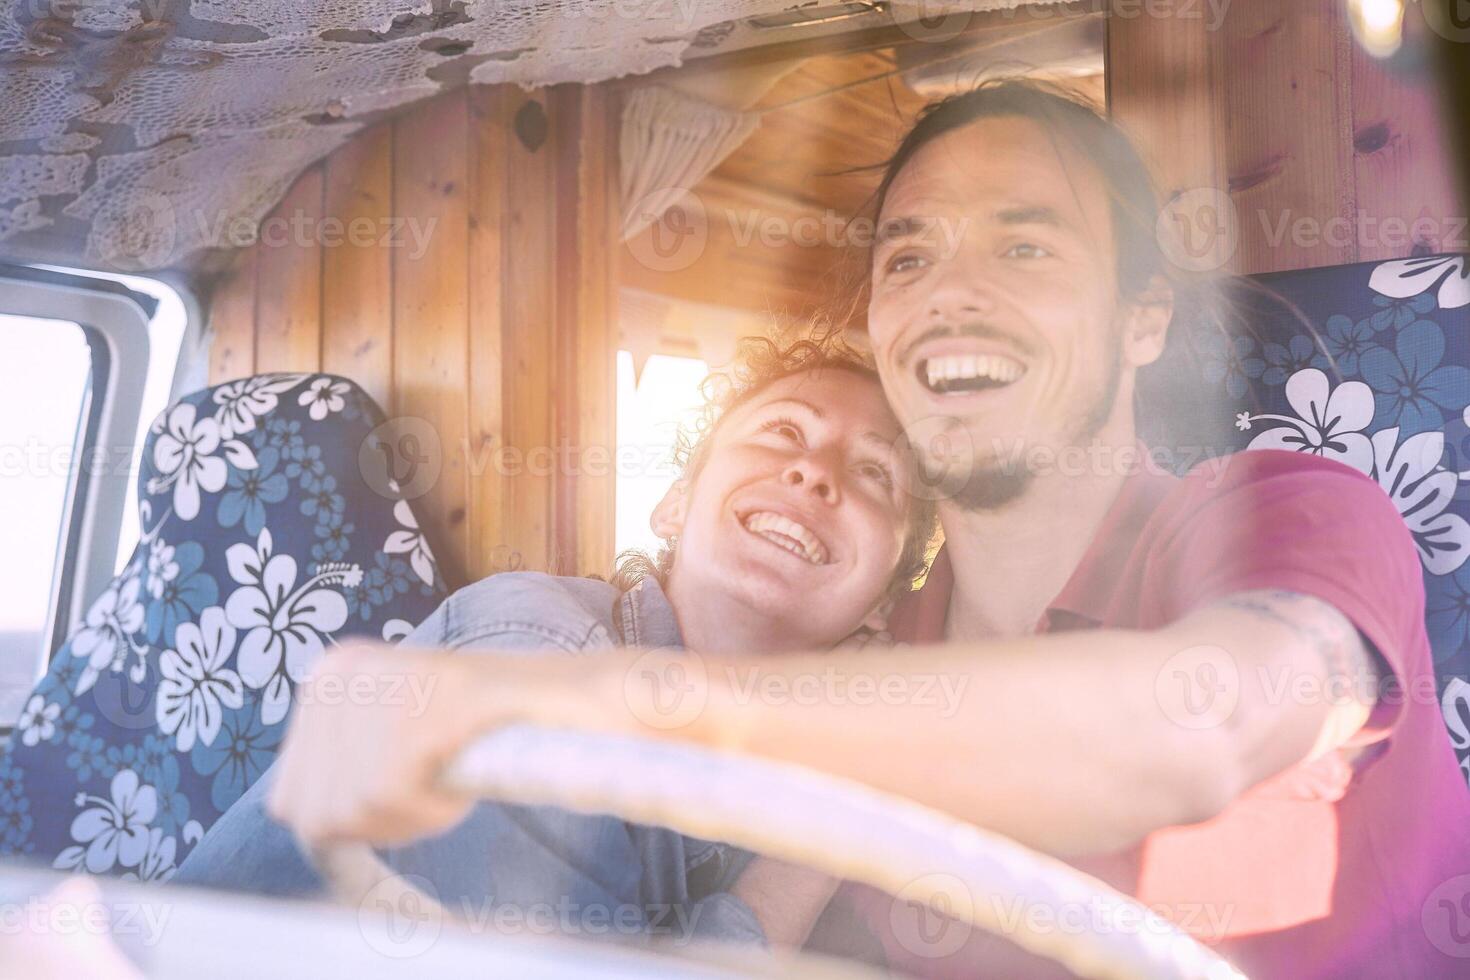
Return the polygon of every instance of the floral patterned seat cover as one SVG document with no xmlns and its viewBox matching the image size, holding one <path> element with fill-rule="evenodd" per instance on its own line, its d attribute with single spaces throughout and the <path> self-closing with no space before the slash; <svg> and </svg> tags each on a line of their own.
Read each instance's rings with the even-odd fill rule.
<svg viewBox="0 0 1470 980">
<path fill-rule="evenodd" d="M 1440 705 L 1464 773 L 1470 779 L 1470 458 L 1470 273 L 1466 256 L 1446 255 L 1257 276 L 1242 293 L 1246 313 L 1229 331 L 1199 327 L 1190 344 L 1172 343 L 1158 374 L 1170 405 L 1187 406 L 1145 438 L 1181 470 L 1211 454 L 1249 449 L 1283 449 L 1336 459 L 1373 477 L 1394 502 L 1417 543 L 1425 580 L 1427 627 L 1436 667 Z"/>
<path fill-rule="evenodd" d="M 162 414 L 150 428 L 139 479 L 140 540 L 132 557 L 51 660 L 49 670 L 29 698 L 0 762 L 0 852 L 53 867 L 165 881 L 209 827 L 269 765 L 283 736 L 295 685 L 318 657 L 349 635 L 396 641 L 431 612 L 447 594 L 432 553 L 397 485 L 384 479 L 375 491 L 359 452 L 375 450 L 383 413 L 356 384 L 330 375 L 268 374 L 227 383 L 185 397 Z"/>
</svg>

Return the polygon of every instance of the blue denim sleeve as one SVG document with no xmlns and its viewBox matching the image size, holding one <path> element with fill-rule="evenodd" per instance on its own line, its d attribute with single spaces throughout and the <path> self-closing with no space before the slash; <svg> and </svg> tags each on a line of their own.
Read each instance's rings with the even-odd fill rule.
<svg viewBox="0 0 1470 980">
<path fill-rule="evenodd" d="M 716 892 L 693 904 L 690 915 L 691 935 L 698 941 L 768 947 L 768 942 L 756 915 L 745 902 L 729 892 Z"/>
</svg>

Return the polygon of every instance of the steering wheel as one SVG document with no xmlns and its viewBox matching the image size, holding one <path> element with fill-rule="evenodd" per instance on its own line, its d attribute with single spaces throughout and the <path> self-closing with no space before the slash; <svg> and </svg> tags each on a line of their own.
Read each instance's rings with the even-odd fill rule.
<svg viewBox="0 0 1470 980">
<path fill-rule="evenodd" d="M 1233 965 L 1130 897 L 1060 861 L 926 807 L 854 782 L 786 763 L 716 752 L 672 741 L 600 735 L 519 725 L 503 728 L 472 743 L 445 769 L 444 785 L 467 796 L 526 805 L 547 805 L 665 827 L 689 836 L 720 841 L 874 887 L 906 900 L 924 904 L 965 925 L 1000 933 L 1030 953 L 1056 961 L 1076 975 L 1101 980 L 1244 980 Z M 419 908 L 437 904 L 387 867 L 367 845 L 353 843 L 311 848 L 312 858 L 338 900 L 355 905 L 370 893 L 393 902 L 410 896 Z M 1067 911 L 1088 910 L 1083 927 L 1058 928 Z"/>
</svg>

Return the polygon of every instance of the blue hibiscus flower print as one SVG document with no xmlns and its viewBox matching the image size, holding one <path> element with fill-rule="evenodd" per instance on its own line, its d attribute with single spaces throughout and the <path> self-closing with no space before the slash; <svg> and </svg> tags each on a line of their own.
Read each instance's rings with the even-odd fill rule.
<svg viewBox="0 0 1470 980">
<path fill-rule="evenodd" d="M 1470 642 L 1470 562 L 1449 575 L 1426 577 L 1426 622 L 1435 663 L 1442 663 L 1455 656 Z"/>
<path fill-rule="evenodd" d="M 1213 385 L 1224 381 L 1228 394 L 1233 398 L 1240 398 L 1248 391 L 1251 381 L 1261 377 L 1266 368 L 1266 362 L 1255 353 L 1256 345 L 1254 338 L 1243 336 L 1228 338 L 1212 333 L 1201 342 L 1204 378 Z"/>
<path fill-rule="evenodd" d="M 1265 343 L 1263 351 L 1268 365 L 1261 375 L 1261 380 L 1266 384 L 1275 386 L 1284 385 L 1287 379 L 1294 374 L 1311 366 L 1314 357 L 1319 353 L 1310 337 L 1298 335 L 1291 338 L 1286 346 L 1274 343 Z"/>
<path fill-rule="evenodd" d="M 321 457 L 321 446 L 313 445 L 304 449 L 297 458 L 292 459 L 286 466 L 285 473 L 288 478 L 299 480 L 301 486 L 308 491 L 315 491 L 326 474 L 326 466 Z"/>
<path fill-rule="evenodd" d="M 218 587 L 212 576 L 200 570 L 204 560 L 204 550 L 198 542 L 186 541 L 174 547 L 174 561 L 177 567 L 169 569 L 171 577 L 161 576 L 151 587 L 157 591 L 146 612 L 146 633 L 150 642 L 170 646 L 174 643 L 174 632 L 179 623 L 191 620 L 205 608 L 216 603 L 218 596 Z"/>
<path fill-rule="evenodd" d="M 340 516 L 345 507 L 345 501 L 342 495 L 336 492 L 336 478 L 330 475 L 322 479 L 309 495 L 305 496 L 300 505 L 300 512 L 308 517 L 317 516 L 320 523 L 323 519 L 322 513 L 327 511 Z"/>
<path fill-rule="evenodd" d="M 1334 362 L 1338 372 L 1346 379 L 1358 375 L 1361 355 L 1379 346 L 1373 339 L 1374 332 L 1367 319 L 1357 321 L 1340 314 L 1328 318 L 1322 342 L 1325 353 L 1319 352 L 1312 358 L 1311 366 L 1330 374 L 1333 370 Z"/>
<path fill-rule="evenodd" d="M 1403 437 L 1439 428 L 1444 424 L 1446 413 L 1459 414 L 1470 402 L 1470 369 L 1457 365 L 1442 365 L 1445 352 L 1445 337 L 1439 324 L 1428 320 L 1418 320 L 1398 333 L 1393 351 L 1380 347 L 1367 351 L 1360 357 L 1359 364 L 1363 378 L 1378 394 L 1373 429 L 1398 426 Z"/>
<path fill-rule="evenodd" d="M 266 448 L 259 452 L 257 469 L 251 470 L 240 470 L 232 467 L 217 509 L 217 520 L 221 527 L 233 527 L 243 520 L 244 531 L 256 537 L 265 525 L 267 504 L 274 504 L 284 500 L 289 490 L 289 482 L 285 474 L 274 472 L 280 460 L 278 450 Z"/>
<path fill-rule="evenodd" d="M 1401 330 L 1435 309 L 1436 305 L 1434 296 L 1428 293 L 1421 293 L 1405 299 L 1398 299 L 1385 295 L 1375 295 L 1372 300 L 1377 311 L 1363 321 L 1375 334 L 1386 330 Z"/>
<path fill-rule="evenodd" d="M 301 425 L 300 420 L 275 418 L 268 421 L 264 427 L 258 430 L 254 443 L 258 452 L 268 448 L 276 450 L 281 457 L 289 461 L 299 460 L 305 449 L 305 441 L 301 433 Z"/>
<path fill-rule="evenodd" d="M 319 518 L 314 530 L 316 535 L 320 540 L 312 546 L 311 555 L 317 563 L 342 561 L 346 556 L 350 543 L 350 537 L 355 529 L 353 524 L 344 520 L 342 515 L 331 511 L 323 511 L 325 519 Z"/>
<path fill-rule="evenodd" d="M 196 742 L 190 754 L 191 767 L 202 776 L 213 776 L 210 794 L 211 803 L 221 813 L 231 806 L 272 762 L 285 728 L 284 724 L 266 726 L 261 722 L 256 701 L 251 698 L 239 709 L 234 709 L 224 716 L 219 733 L 212 743 Z"/>
</svg>

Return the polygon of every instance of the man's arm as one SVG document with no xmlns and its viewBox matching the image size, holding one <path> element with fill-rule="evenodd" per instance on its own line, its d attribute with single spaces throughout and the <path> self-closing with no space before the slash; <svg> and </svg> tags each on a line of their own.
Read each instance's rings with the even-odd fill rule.
<svg viewBox="0 0 1470 980">
<path fill-rule="evenodd" d="M 1288 593 L 1250 592 L 1226 598 L 1160 630 L 1070 632 L 980 645 L 916 648 L 875 655 L 844 651 L 815 657 L 706 662 L 709 706 L 679 735 L 709 744 L 799 762 L 911 798 L 1063 856 L 1105 852 L 1131 845 L 1155 829 L 1210 819 L 1249 787 L 1299 762 L 1340 746 L 1361 729 L 1373 704 L 1374 655 L 1347 618 L 1322 600 Z M 803 677 L 824 679 L 817 700 L 779 695 L 800 690 Z"/>
<path fill-rule="evenodd" d="M 803 764 L 913 799 L 1061 856 L 1103 853 L 1129 846 L 1157 828 L 1208 820 L 1251 785 L 1344 742 L 1360 729 L 1372 705 L 1372 655 L 1347 618 L 1320 599 L 1256 591 L 1225 598 L 1163 629 L 1080 631 L 979 644 L 740 658 L 610 651 L 596 658 L 459 657 L 350 648 L 323 659 L 318 674 L 419 674 L 433 698 L 415 718 L 403 705 L 342 702 L 303 705 L 286 741 L 271 801 L 273 813 L 309 839 L 354 838 L 389 844 L 449 827 L 466 805 L 432 789 L 434 773 L 474 735 L 513 722 L 674 738 Z"/>
</svg>

